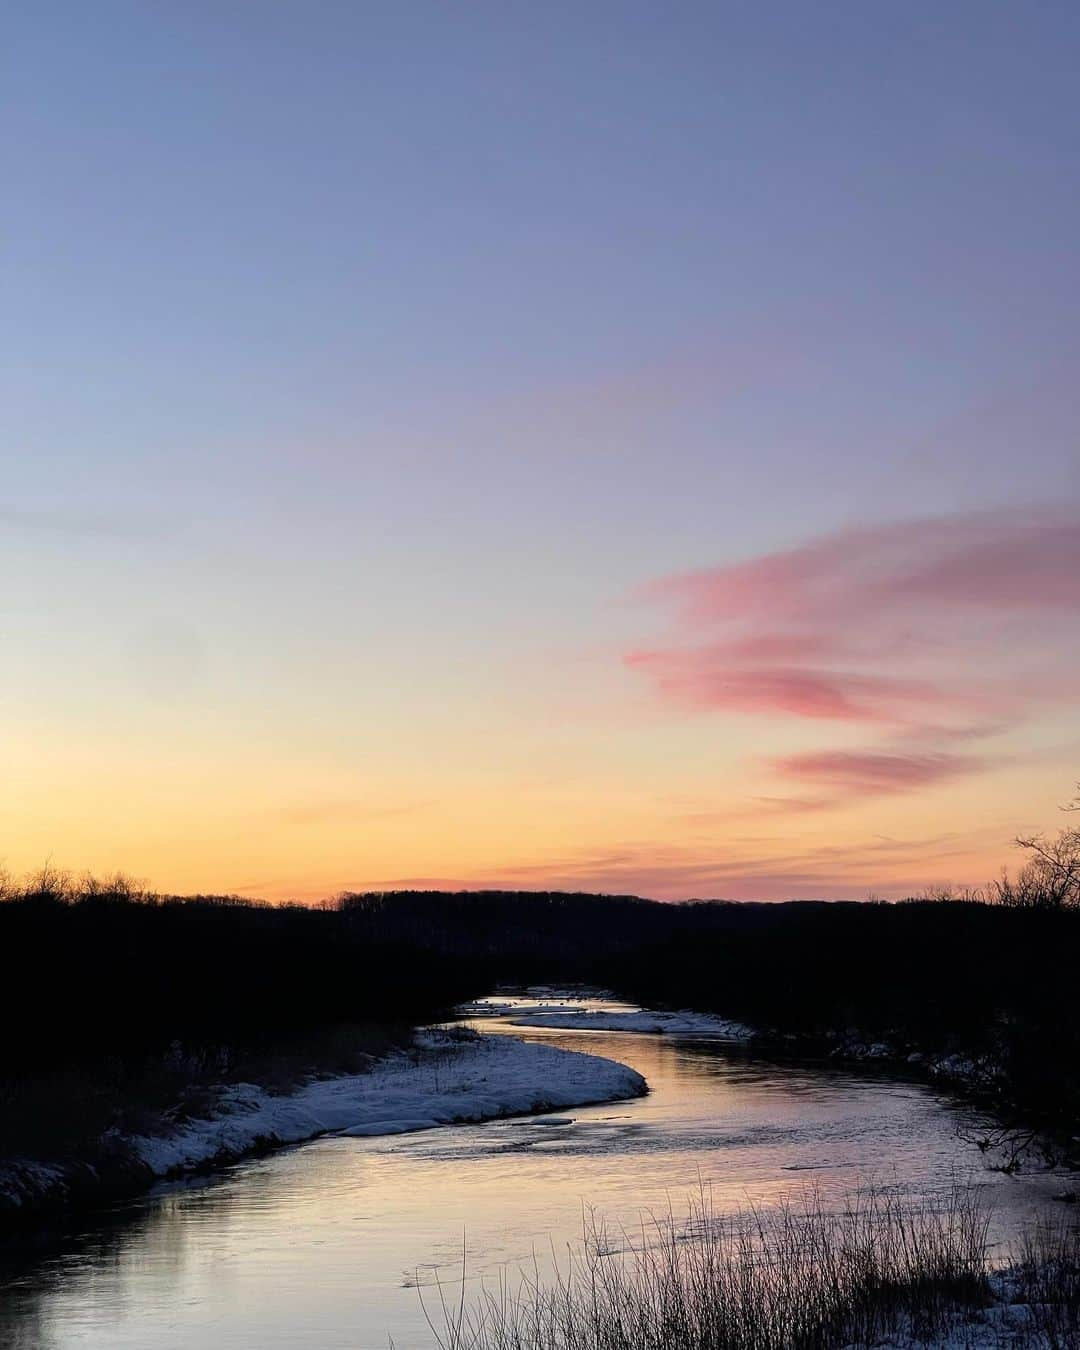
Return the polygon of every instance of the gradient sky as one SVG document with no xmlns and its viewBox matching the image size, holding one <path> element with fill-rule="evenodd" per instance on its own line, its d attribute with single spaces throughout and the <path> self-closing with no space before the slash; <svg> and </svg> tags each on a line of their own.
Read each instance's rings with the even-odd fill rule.
<svg viewBox="0 0 1080 1350">
<path fill-rule="evenodd" d="M 549 886 L 733 897 L 902 895 L 927 884 L 980 882 L 1009 860 L 1016 830 L 1053 827 L 1080 771 L 1080 84 L 1080 8 L 1070 3 L 611 3 L 39 2 L 8 16 L 5 37 L 3 405 L 0 851 L 13 872 L 42 864 L 130 872 L 162 888 L 311 898 L 347 888 L 432 884 Z"/>
</svg>

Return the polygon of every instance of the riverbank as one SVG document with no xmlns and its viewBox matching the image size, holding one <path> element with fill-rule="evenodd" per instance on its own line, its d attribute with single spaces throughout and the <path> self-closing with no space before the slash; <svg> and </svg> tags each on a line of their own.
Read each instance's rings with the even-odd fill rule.
<svg viewBox="0 0 1080 1350">
<path fill-rule="evenodd" d="M 363 1073 L 319 1077 L 315 1071 L 293 1091 L 276 1093 L 252 1082 L 223 1085 L 206 1094 L 204 1112 L 182 1121 L 162 1120 L 154 1133 L 126 1134 L 113 1131 L 92 1161 L 76 1158 L 17 1158 L 0 1162 L 0 1226 L 24 1226 L 55 1212 L 133 1195 L 162 1179 L 209 1172 L 244 1158 L 332 1133 L 350 1136 L 384 1135 L 531 1114 L 640 1096 L 648 1090 L 643 1076 L 614 1060 L 505 1037 L 485 1037 L 461 1027 L 420 1032 L 408 1049 L 391 1052 Z"/>
<path fill-rule="evenodd" d="M 525 991 L 541 1001 L 529 1003 L 517 1000 L 483 999 L 459 1006 L 457 1014 L 472 1017 L 497 1017 L 516 1027 L 537 1027 L 555 1030 L 632 1032 L 641 1034 L 702 1036 L 744 1041 L 753 1039 L 756 1034 L 753 1028 L 732 1020 L 686 1010 L 625 1009 L 621 1010 L 585 1009 L 567 1004 L 556 989 L 539 988 Z M 587 990 L 582 993 L 587 997 L 606 997 L 606 991 Z"/>
<path fill-rule="evenodd" d="M 458 1015 L 499 1018 L 514 1027 L 587 1032 L 605 1031 L 715 1039 L 741 1044 L 783 1058 L 821 1060 L 885 1070 L 950 1091 L 986 1112 L 986 1128 L 977 1140 L 991 1164 L 1011 1172 L 1036 1160 L 1062 1165 L 1069 1173 L 1080 1169 L 1080 1141 L 1065 1123 L 1032 1123 L 1009 1093 L 1010 1081 L 1004 1056 L 983 1046 L 966 1048 L 954 1041 L 946 1047 L 921 1044 L 908 1036 L 867 1033 L 854 1028 L 802 1033 L 743 1022 L 690 1008 L 674 1009 L 639 1008 L 618 1001 L 619 996 L 609 990 L 581 987 L 532 986 L 501 991 L 503 995 L 459 1006 Z M 606 1000 L 613 1007 L 589 1010 L 578 1005 L 583 998 Z M 1069 1188 L 1062 1198 L 1077 1199 L 1077 1191 Z"/>
<path fill-rule="evenodd" d="M 844 1062 L 872 1064 L 902 1070 L 907 1074 L 973 1093 L 989 1094 L 1003 1080 L 1001 1061 L 988 1053 L 920 1049 L 909 1040 L 899 1042 L 873 1037 L 855 1030 L 800 1034 L 759 1026 L 692 1009 L 657 1009 L 651 1008 L 587 1009 L 576 1005 L 583 999 L 613 1000 L 616 996 L 607 990 L 584 988 L 565 991 L 544 986 L 527 988 L 515 997 L 474 1000 L 455 1009 L 459 1016 L 497 1018 L 514 1027 L 572 1031 L 599 1031 L 718 1039 Z"/>
</svg>

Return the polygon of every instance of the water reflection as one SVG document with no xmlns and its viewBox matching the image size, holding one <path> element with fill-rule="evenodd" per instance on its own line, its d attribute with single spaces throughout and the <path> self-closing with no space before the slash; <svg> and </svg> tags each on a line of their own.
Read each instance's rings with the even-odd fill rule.
<svg viewBox="0 0 1080 1350">
<path fill-rule="evenodd" d="M 26 1350 L 283 1350 L 301 1345 L 321 1350 L 383 1350 L 390 1332 L 400 1348 L 429 1345 L 414 1286 L 459 1274 L 464 1233 L 472 1283 L 563 1246 L 580 1234 L 583 1204 L 593 1205 L 615 1224 L 633 1225 L 641 1209 L 665 1210 L 705 1184 L 719 1211 L 800 1194 L 810 1181 L 838 1199 L 858 1178 L 875 1176 L 915 1194 L 936 1193 L 979 1166 L 979 1154 L 956 1138 L 957 1112 L 918 1084 L 762 1060 L 714 1042 L 532 1029 L 513 1033 L 620 1058 L 646 1074 L 653 1092 L 642 1100 L 563 1112 L 561 1116 L 457 1127 L 381 1139 L 330 1139 L 235 1167 L 211 1182 L 165 1190 L 118 1210 L 8 1278 L 0 1305 L 0 1343 Z M 1006 1179 L 982 1172 L 981 1180 L 996 1198 L 1002 1235 L 1014 1229 L 1057 1188 L 1049 1177 Z"/>
</svg>

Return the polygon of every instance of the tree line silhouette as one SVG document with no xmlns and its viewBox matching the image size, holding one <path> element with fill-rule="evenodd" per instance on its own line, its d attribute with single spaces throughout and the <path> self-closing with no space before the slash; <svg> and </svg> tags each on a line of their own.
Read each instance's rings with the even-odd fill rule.
<svg viewBox="0 0 1080 1350">
<path fill-rule="evenodd" d="M 270 1055 L 289 1037 L 363 1023 L 414 1025 L 446 1015 L 454 1004 L 504 983 L 582 982 L 599 984 L 640 1003 L 712 1011 L 826 1046 L 845 1034 L 885 1040 L 893 1049 L 993 1056 L 1001 1106 L 1039 1122 L 1080 1121 L 1080 1026 L 1074 989 L 1080 964 L 1080 908 L 1059 885 L 1051 898 L 1035 883 L 1062 850 L 1044 849 L 1021 882 L 987 895 L 949 896 L 902 902 L 656 902 L 632 896 L 503 891 L 351 893 L 316 906 L 269 904 L 223 896 L 161 897 L 122 878 L 73 880 L 50 870 L 0 891 L 0 949 L 6 954 L 8 978 L 0 983 L 0 1011 L 6 1044 L 0 1070 L 0 1149 L 4 1138 L 2 1115 L 30 1082 L 73 1071 L 123 1090 L 165 1062 L 212 1065 L 255 1051 Z"/>
</svg>

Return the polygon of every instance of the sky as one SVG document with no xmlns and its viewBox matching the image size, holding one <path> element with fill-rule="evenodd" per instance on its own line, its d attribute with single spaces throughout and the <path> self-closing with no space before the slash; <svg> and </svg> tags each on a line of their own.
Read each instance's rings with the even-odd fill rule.
<svg viewBox="0 0 1080 1350">
<path fill-rule="evenodd" d="M 361 888 L 511 886 L 740 898 L 900 896 L 945 883 L 978 884 L 1015 862 L 1014 834 L 1055 827 L 1080 775 L 1080 84 L 1080 8 L 1041 2 L 514 3 L 42 0 L 8 16 L 4 48 L 0 573 L 2 584 L 0 854 L 7 869 L 123 870 L 163 890 L 309 899 Z"/>
</svg>

